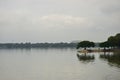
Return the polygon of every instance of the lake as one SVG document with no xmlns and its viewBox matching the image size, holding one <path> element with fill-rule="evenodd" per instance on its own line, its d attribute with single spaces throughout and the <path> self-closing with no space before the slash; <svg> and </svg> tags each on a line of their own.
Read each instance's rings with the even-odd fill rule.
<svg viewBox="0 0 120 80">
<path fill-rule="evenodd" d="M 69 49 L 71 48 L 64 49 L 60 49 L 50 48 L 48 49 L 0 49 L 0 80 L 120 80 L 120 56 L 119 52 L 117 53 L 110 52 L 104 53 L 105 52 L 97 53 L 87 53 L 89 54 L 78 53 L 76 49 Z"/>
</svg>

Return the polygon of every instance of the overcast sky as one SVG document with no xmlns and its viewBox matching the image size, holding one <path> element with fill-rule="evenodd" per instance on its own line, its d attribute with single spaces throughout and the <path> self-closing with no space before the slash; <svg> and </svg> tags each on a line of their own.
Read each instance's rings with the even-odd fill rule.
<svg viewBox="0 0 120 80">
<path fill-rule="evenodd" d="M 105 41 L 110 35 L 115 35 L 115 34 L 120 32 L 120 0 L 0 0 L 0 42 L 68 42 L 76 40 L 88 40 L 97 42 L 101 41 Z"/>
</svg>

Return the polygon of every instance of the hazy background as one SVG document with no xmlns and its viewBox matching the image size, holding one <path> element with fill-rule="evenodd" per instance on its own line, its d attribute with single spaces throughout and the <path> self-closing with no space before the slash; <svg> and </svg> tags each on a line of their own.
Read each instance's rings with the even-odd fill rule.
<svg viewBox="0 0 120 80">
<path fill-rule="evenodd" d="M 114 35 L 119 32 L 120 32 L 120 0 L 0 0 L 0 43 L 9 42 L 59 42 L 63 41 L 64 42 L 68 42 L 76 40 L 89 40 L 98 42 L 101 41 L 105 41 L 110 35 Z"/>
</svg>

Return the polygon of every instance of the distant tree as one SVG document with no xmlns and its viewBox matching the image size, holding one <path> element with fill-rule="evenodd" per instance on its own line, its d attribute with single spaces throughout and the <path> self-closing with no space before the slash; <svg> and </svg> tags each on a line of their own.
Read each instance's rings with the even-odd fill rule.
<svg viewBox="0 0 120 80">
<path fill-rule="evenodd" d="M 24 43 L 0 43 L 0 48 L 75 48 L 77 44 L 78 43 L 62 43 L 64 42 L 58 43 L 33 43 L 28 42 Z"/>
<path fill-rule="evenodd" d="M 100 42 L 99 46 L 104 48 L 105 50 L 108 46 L 109 48 L 109 44 L 108 41 L 106 41 L 101 43 Z"/>
<path fill-rule="evenodd" d="M 107 41 L 109 45 L 109 47 L 115 47 L 116 45 L 116 41 L 114 36 L 110 36 Z"/>
<path fill-rule="evenodd" d="M 120 33 L 119 33 L 117 34 L 116 34 L 115 38 L 116 42 L 116 46 L 120 48 Z"/>
<path fill-rule="evenodd" d="M 79 44 L 78 42 L 77 49 L 81 48 L 80 47 L 85 49 L 85 51 L 87 47 L 94 47 L 95 46 L 94 42 L 86 41 L 81 41 Z"/>
<path fill-rule="evenodd" d="M 109 37 L 107 42 L 108 42 L 110 47 L 119 47 L 120 49 L 120 33 L 116 34 L 115 36 L 111 36 Z"/>
</svg>

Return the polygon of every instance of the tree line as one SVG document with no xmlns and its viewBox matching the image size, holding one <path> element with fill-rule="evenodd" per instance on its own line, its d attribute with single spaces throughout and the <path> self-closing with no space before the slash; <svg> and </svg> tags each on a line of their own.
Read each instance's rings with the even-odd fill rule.
<svg viewBox="0 0 120 80">
<path fill-rule="evenodd" d="M 0 48 L 75 48 L 77 44 L 78 43 L 62 43 L 64 42 L 58 43 L 32 43 L 28 42 L 30 43 L 0 43 Z"/>
<path fill-rule="evenodd" d="M 119 33 L 114 36 L 112 36 L 108 37 L 107 41 L 106 41 L 99 43 L 98 42 L 99 47 L 104 48 L 104 49 L 109 48 L 113 49 L 116 48 L 120 48 L 120 33 Z M 95 47 L 95 43 L 90 41 L 82 41 L 78 43 L 76 48 L 79 49 L 80 48 L 84 48 L 85 49 L 91 47 Z"/>
<path fill-rule="evenodd" d="M 116 34 L 115 36 L 111 36 L 106 40 L 108 41 L 102 42 L 100 43 L 100 47 L 108 48 L 112 48 L 110 49 L 115 48 L 120 48 L 120 33 Z"/>
<path fill-rule="evenodd" d="M 78 48 L 76 49 L 82 48 L 87 49 L 85 48 L 95 47 L 96 45 L 96 43 L 91 41 L 82 41 L 78 43 L 62 43 L 64 42 L 58 43 L 29 43 L 31 42 L 25 43 L 0 43 L 0 48 Z M 120 33 L 119 33 L 114 36 L 112 36 L 108 37 L 107 41 L 106 41 L 99 43 L 98 42 L 99 47 L 104 48 L 104 49 L 109 48 L 113 49 L 116 48 L 120 48 Z"/>
</svg>

